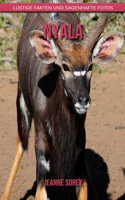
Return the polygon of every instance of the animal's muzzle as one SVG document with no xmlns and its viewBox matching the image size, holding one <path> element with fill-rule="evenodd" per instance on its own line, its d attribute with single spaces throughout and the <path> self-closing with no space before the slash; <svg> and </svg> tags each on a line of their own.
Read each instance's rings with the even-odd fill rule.
<svg viewBox="0 0 125 200">
<path fill-rule="evenodd" d="M 82 114 L 86 113 L 87 109 L 89 108 L 90 104 L 91 101 L 89 96 L 79 95 L 77 99 L 77 103 L 76 101 L 75 106 L 76 111 L 80 114 Z"/>
</svg>

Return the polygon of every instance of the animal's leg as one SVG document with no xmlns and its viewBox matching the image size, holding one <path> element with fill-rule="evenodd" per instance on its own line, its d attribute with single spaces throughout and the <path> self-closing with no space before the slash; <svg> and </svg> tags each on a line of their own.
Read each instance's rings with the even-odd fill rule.
<svg viewBox="0 0 125 200">
<path fill-rule="evenodd" d="M 25 101 L 21 92 L 21 90 L 19 86 L 18 87 L 17 104 L 17 113 L 18 129 L 17 144 L 16 148 L 16 152 L 13 164 L 11 170 L 6 186 L 1 200 L 8 200 L 9 198 L 13 183 L 17 172 L 20 161 L 22 157 L 24 151 L 27 147 L 29 135 L 29 133 L 31 126 L 31 120 L 32 118 L 30 113 L 29 112 L 25 103 Z"/>
<path fill-rule="evenodd" d="M 47 200 L 47 194 L 45 186 L 45 180 L 47 173 L 47 171 L 48 173 L 50 169 L 49 160 L 47 161 L 43 152 L 42 152 L 37 149 L 36 151 L 37 161 L 37 189 L 36 193 L 35 200 Z"/>
<path fill-rule="evenodd" d="M 79 189 L 77 194 L 78 200 L 87 200 L 88 198 L 88 191 L 86 178 L 84 178 L 82 184 Z"/>
<path fill-rule="evenodd" d="M 87 200 L 89 198 L 91 200 L 97 200 L 97 196 L 92 182 L 88 167 L 86 160 L 85 161 L 85 178 L 83 180 L 82 184 L 79 189 L 78 191 L 77 198 L 78 196 L 78 200 Z"/>
<path fill-rule="evenodd" d="M 35 195 L 35 200 L 47 200 L 47 194 L 46 189 L 43 181 L 43 183 L 41 182 L 40 182 L 37 187 L 36 196 Z"/>
<path fill-rule="evenodd" d="M 87 174 L 85 174 L 88 185 L 88 196 L 90 200 L 97 200 L 97 197 L 94 187 L 91 177 L 88 167 L 87 162 L 85 159 L 85 163 L 86 171 L 85 169 L 86 173 Z"/>
<path fill-rule="evenodd" d="M 11 170 L 6 186 L 1 200 L 8 200 L 9 198 L 12 187 L 16 174 L 21 158 L 23 154 L 23 150 L 22 152 L 20 144 L 20 139 L 18 135 L 17 140 L 16 152 L 15 157 Z"/>
</svg>

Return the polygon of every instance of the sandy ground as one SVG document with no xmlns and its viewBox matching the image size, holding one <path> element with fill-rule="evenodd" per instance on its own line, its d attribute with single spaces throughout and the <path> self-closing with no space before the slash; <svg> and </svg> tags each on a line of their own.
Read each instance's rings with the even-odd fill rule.
<svg viewBox="0 0 125 200">
<path fill-rule="evenodd" d="M 99 200 L 125 200 L 125 77 L 124 54 L 120 54 L 115 61 L 111 63 L 106 67 L 102 68 L 102 72 L 100 75 L 97 69 L 93 74 L 91 88 L 91 107 L 89 108 L 86 123 L 86 131 L 87 135 L 86 148 L 86 155 L 92 177 Z M 13 71 L 0 72 L 0 137 L 1 135 L 0 144 L 0 199 L 4 190 L 14 157 L 15 153 L 17 132 L 16 111 L 16 105 L 17 83 L 10 84 L 10 79 L 17 80 L 18 78 L 18 74 L 16 70 L 11 70 Z M 36 164 L 34 145 L 34 131 L 33 127 L 30 136 L 29 147 L 28 152 L 25 152 L 20 164 L 12 190 L 10 200 L 15 200 L 24 199 L 32 200 L 35 198 L 31 195 L 34 193 L 32 189 L 33 184 L 36 179 L 35 171 L 36 172 L 35 164 Z M 26 192 L 30 190 L 28 194 Z"/>
</svg>

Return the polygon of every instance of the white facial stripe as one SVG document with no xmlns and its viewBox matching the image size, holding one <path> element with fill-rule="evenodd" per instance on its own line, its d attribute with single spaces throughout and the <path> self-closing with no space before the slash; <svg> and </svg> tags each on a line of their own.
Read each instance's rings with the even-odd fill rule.
<svg viewBox="0 0 125 200">
<path fill-rule="evenodd" d="M 86 70 L 82 71 L 81 70 L 81 74 L 83 77 L 86 73 Z"/>
<path fill-rule="evenodd" d="M 80 76 L 81 73 L 78 71 L 74 71 L 74 75 L 76 76 Z"/>
<path fill-rule="evenodd" d="M 75 76 L 84 76 L 86 74 L 86 70 L 82 71 L 75 71 L 73 72 Z"/>
<path fill-rule="evenodd" d="M 41 163 L 49 173 L 50 170 L 50 161 L 48 160 L 47 162 L 44 156 L 41 156 L 40 161 Z"/>
</svg>

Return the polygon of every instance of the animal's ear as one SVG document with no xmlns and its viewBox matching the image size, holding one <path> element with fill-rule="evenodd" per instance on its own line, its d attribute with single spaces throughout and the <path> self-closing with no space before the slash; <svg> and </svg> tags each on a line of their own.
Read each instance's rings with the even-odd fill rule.
<svg viewBox="0 0 125 200">
<path fill-rule="evenodd" d="M 114 59 L 118 53 L 124 42 L 125 36 L 124 37 L 123 33 L 117 32 L 113 32 L 108 34 L 107 34 L 102 37 L 98 42 L 95 47 L 93 51 L 93 62 L 96 62 L 102 64 L 106 64 Z"/>
<path fill-rule="evenodd" d="M 29 40 L 31 45 L 35 51 L 36 55 L 44 62 L 49 64 L 55 62 L 57 55 L 58 49 L 55 44 L 53 40 L 54 39 L 44 39 L 44 33 L 41 31 L 33 30 L 35 31 L 31 31 L 29 36 Z"/>
</svg>

